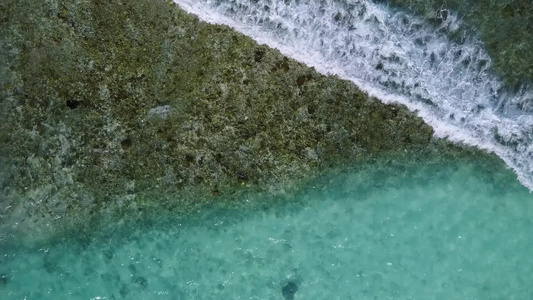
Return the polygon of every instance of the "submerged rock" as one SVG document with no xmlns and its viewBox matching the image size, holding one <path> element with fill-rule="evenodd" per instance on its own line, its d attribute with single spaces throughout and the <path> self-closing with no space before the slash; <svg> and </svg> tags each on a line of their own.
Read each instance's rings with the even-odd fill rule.
<svg viewBox="0 0 533 300">
<path fill-rule="evenodd" d="M 289 281 L 287 284 L 282 287 L 282 294 L 285 300 L 293 300 L 296 292 L 298 291 L 298 287 L 297 283 L 293 281 Z"/>
<path fill-rule="evenodd" d="M 6 274 L 0 274 L 0 287 L 5 286 L 8 282 L 8 275 Z"/>
</svg>

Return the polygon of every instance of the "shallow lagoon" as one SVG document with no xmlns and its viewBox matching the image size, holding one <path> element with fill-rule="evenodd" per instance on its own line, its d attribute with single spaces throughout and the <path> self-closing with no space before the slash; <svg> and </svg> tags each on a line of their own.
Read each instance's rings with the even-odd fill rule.
<svg viewBox="0 0 533 300">
<path fill-rule="evenodd" d="M 477 163 L 456 161 L 444 163 L 394 163 L 389 166 L 374 165 L 331 173 L 313 182 L 294 196 L 278 201 L 284 204 L 248 212 L 218 209 L 204 212 L 188 220 L 161 215 L 157 223 L 132 224 L 114 232 L 101 232 L 90 239 L 65 238 L 60 242 L 34 248 L 13 247 L 1 249 L 0 278 L 0 299 L 529 299 L 533 297 L 533 261 L 530 250 L 533 246 L 533 196 L 515 180 L 511 171 Z"/>
</svg>

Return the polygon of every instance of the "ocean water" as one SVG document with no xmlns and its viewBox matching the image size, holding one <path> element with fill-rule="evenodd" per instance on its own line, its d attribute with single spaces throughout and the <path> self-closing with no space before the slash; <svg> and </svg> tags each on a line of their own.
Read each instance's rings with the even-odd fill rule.
<svg viewBox="0 0 533 300">
<path fill-rule="evenodd" d="M 174 0 L 179 6 L 209 22 L 226 24 L 326 74 L 334 74 L 352 81 L 366 91 L 386 102 L 404 103 L 434 128 L 437 136 L 473 145 L 497 153 L 516 174 L 493 161 L 479 160 L 426 161 L 422 158 L 391 162 L 382 161 L 331 172 L 305 186 L 293 195 L 276 198 L 249 194 L 239 201 L 255 209 L 207 209 L 187 218 L 162 213 L 156 218 L 119 226 L 112 220 L 89 235 L 75 234 L 33 246 L 17 244 L 16 240 L 0 244 L 0 299 L 391 299 L 533 299 L 533 256 L 533 197 L 530 192 L 533 188 L 533 94 L 529 87 L 509 91 L 491 71 L 491 60 L 482 42 L 474 36 L 451 39 L 462 23 L 452 11 L 441 12 L 439 25 L 385 5 L 365 0 Z"/>
<path fill-rule="evenodd" d="M 352 81 L 363 90 L 386 102 L 396 102 L 404 104 L 421 117 L 434 128 L 436 136 L 472 145 L 495 153 L 515 171 L 521 183 L 533 191 L 533 89 L 527 86 L 510 89 L 491 71 L 491 60 L 480 37 L 461 35 L 461 21 L 453 11 L 442 9 L 431 15 L 439 20 L 437 24 L 399 9 L 388 7 L 387 1 L 349 0 L 173 0 L 178 6 L 208 22 L 228 25 L 262 43 L 280 50 L 283 54 L 313 67 L 322 74 L 333 74 Z"/>
<path fill-rule="evenodd" d="M 90 238 L 65 238 L 57 242 L 36 247 L 0 247 L 0 299 L 422 299 L 533 299 L 533 258 L 530 253 L 533 246 L 533 202 L 530 192 L 517 182 L 510 170 L 470 162 L 420 163 L 399 162 L 389 166 L 377 163 L 330 174 L 314 181 L 293 196 L 263 209 L 245 212 L 233 210 L 207 210 L 188 220 L 161 215 L 158 223 L 132 224 L 120 230 L 103 231 Z M 260 196 L 252 201 L 262 201 Z"/>
</svg>

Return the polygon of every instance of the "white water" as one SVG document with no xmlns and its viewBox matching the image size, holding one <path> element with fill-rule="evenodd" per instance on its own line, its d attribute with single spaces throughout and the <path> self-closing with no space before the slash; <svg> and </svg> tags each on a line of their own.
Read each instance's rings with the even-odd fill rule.
<svg viewBox="0 0 533 300">
<path fill-rule="evenodd" d="M 335 74 L 342 78 L 350 80 L 363 90 L 385 102 L 398 102 L 406 105 L 434 128 L 436 136 L 476 146 L 496 153 L 516 172 L 521 183 L 533 191 L 533 117 L 532 113 L 533 91 L 526 89 L 512 93 L 504 91 L 502 83 L 490 73 L 490 59 L 479 40 L 468 39 L 460 44 L 452 42 L 445 34 L 456 30 L 461 23 L 451 12 L 440 12 L 443 22 L 439 27 L 433 27 L 422 19 L 402 12 L 394 12 L 387 7 L 364 0 L 174 0 L 181 8 L 207 22 L 228 25 L 262 43 L 279 50 L 284 54 L 310 66 L 324 74 Z"/>
</svg>

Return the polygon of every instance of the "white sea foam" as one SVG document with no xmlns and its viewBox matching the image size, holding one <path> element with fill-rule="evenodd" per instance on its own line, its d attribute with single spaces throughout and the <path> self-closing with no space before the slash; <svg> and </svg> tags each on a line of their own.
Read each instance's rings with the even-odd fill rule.
<svg viewBox="0 0 533 300">
<path fill-rule="evenodd" d="M 473 145 L 497 154 L 516 172 L 520 181 L 533 191 L 533 117 L 532 112 L 533 92 L 525 87 L 519 91 L 507 92 L 500 81 L 490 73 L 491 61 L 481 42 L 471 38 L 464 38 L 459 41 L 451 41 L 445 34 L 456 31 L 460 24 L 454 14 L 448 11 L 440 11 L 435 14 L 442 22 L 436 27 L 417 17 L 401 12 L 395 12 L 384 6 L 363 0 L 174 0 L 181 8 L 207 22 L 227 25 L 253 38 L 258 42 L 280 50 L 283 54 L 313 67 L 322 74 L 335 74 L 342 78 L 350 80 L 363 90 L 385 102 L 400 102 L 416 112 L 435 130 L 436 137 L 445 137 L 452 141 Z"/>
</svg>

